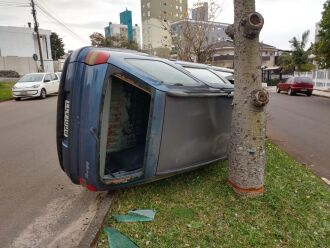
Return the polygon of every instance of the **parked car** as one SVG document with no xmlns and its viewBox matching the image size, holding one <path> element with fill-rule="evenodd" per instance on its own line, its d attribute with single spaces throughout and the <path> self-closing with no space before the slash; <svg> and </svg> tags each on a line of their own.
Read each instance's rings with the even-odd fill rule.
<svg viewBox="0 0 330 248">
<path fill-rule="evenodd" d="M 220 89 L 224 90 L 228 90 L 232 92 L 234 87 L 225 77 L 213 70 L 213 67 L 211 67 L 207 65 L 195 63 L 179 61 L 174 62 L 181 66 L 188 71 L 194 76 L 205 83 L 211 87 Z"/>
<path fill-rule="evenodd" d="M 57 117 L 57 149 L 61 167 L 75 184 L 82 184 L 92 191 L 116 189 L 149 182 L 204 166 L 218 160 L 226 159 L 229 142 L 231 121 L 232 87 L 225 90 L 203 82 L 181 67 L 170 61 L 145 54 L 102 48 L 87 47 L 76 51 L 66 60 L 62 73 L 58 100 Z"/>
<path fill-rule="evenodd" d="M 281 93 L 279 92 L 284 91 L 286 92 L 291 96 L 297 93 L 302 93 L 308 95 L 306 96 L 311 96 L 312 94 L 314 85 L 313 84 L 312 79 L 311 79 L 307 77 L 290 77 L 285 81 L 281 82 L 278 84 L 276 89 L 277 93 Z"/>
<path fill-rule="evenodd" d="M 233 84 L 234 84 L 234 70 L 232 69 L 221 67 L 212 66 L 211 68 L 219 75 L 223 76 L 224 77 L 228 80 Z"/>
<path fill-rule="evenodd" d="M 22 77 L 12 88 L 12 95 L 14 99 L 18 101 L 25 97 L 39 97 L 43 100 L 49 94 L 58 93 L 59 83 L 58 76 L 53 73 L 30 73 L 32 74 L 27 74 Z"/>
</svg>

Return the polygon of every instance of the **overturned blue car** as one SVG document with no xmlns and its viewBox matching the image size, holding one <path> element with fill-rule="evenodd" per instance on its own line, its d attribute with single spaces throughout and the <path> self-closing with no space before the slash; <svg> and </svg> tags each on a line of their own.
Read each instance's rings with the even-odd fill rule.
<svg viewBox="0 0 330 248">
<path fill-rule="evenodd" d="M 201 167 L 215 161 L 226 159 L 230 130 L 233 88 L 231 84 L 212 85 L 197 78 L 183 67 L 168 60 L 150 56 L 142 53 L 102 48 L 87 47 L 76 51 L 67 59 L 63 69 L 59 92 L 57 115 L 57 147 L 59 160 L 62 168 L 74 184 L 82 184 L 92 191 L 109 190 L 145 183 Z"/>
</svg>

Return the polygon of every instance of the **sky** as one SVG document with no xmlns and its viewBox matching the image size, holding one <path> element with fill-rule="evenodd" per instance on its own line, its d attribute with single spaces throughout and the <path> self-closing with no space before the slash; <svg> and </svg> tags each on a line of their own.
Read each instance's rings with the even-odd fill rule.
<svg viewBox="0 0 330 248">
<path fill-rule="evenodd" d="M 64 27 L 37 8 L 37 14 L 40 28 L 49 29 L 57 33 L 63 39 L 66 50 L 74 50 L 90 44 L 89 39 L 89 35 L 96 31 L 104 34 L 104 28 L 108 22 L 119 23 L 119 13 L 123 11 L 127 8 L 133 12 L 133 23 L 141 26 L 141 8 L 139 0 L 36 0 L 34 1 L 62 22 L 69 30 Z M 300 37 L 303 32 L 307 30 L 311 32 L 309 39 L 310 42 L 314 42 L 315 32 L 315 24 L 321 20 L 323 7 L 326 0 L 256 0 L 256 8 L 258 12 L 262 14 L 265 20 L 265 24 L 260 36 L 260 41 L 274 46 L 280 49 L 290 49 L 289 41 L 293 36 Z M 18 26 L 22 27 L 27 26 L 27 22 L 33 22 L 30 6 L 22 7 L 21 3 L 29 3 L 29 0 L 0 0 L 0 26 Z M 232 23 L 234 19 L 233 14 L 234 11 L 233 0 L 217 0 L 222 7 L 222 11 L 216 21 L 227 23 Z M 190 8 L 193 4 L 195 0 L 188 0 Z M 8 1 L 12 5 L 17 3 L 20 7 L 14 6 L 8 6 Z"/>
</svg>

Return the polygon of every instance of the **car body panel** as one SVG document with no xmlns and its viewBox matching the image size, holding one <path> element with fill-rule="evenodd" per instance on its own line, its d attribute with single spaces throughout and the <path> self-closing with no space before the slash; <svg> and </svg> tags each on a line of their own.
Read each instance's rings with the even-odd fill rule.
<svg viewBox="0 0 330 248">
<path fill-rule="evenodd" d="M 297 77 L 291 77 L 286 80 L 281 82 L 277 85 L 277 87 L 279 90 L 280 91 L 284 91 L 288 92 L 290 89 L 292 93 L 297 93 L 312 94 L 314 86 L 313 83 L 309 82 L 304 82 L 299 79 L 303 79 L 305 78 Z"/>
</svg>

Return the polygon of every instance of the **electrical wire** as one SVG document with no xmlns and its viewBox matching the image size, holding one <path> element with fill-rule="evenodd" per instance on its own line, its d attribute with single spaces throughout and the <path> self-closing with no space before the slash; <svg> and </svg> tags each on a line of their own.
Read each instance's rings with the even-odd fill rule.
<svg viewBox="0 0 330 248">
<path fill-rule="evenodd" d="M 84 43 L 88 43 L 89 45 L 89 41 L 87 41 L 79 35 L 76 33 L 71 29 L 58 17 L 53 14 L 44 6 L 38 1 L 35 1 L 35 4 L 40 11 L 46 16 L 49 18 L 50 18 L 66 30 L 73 36 L 78 40 L 79 40 Z"/>
</svg>

